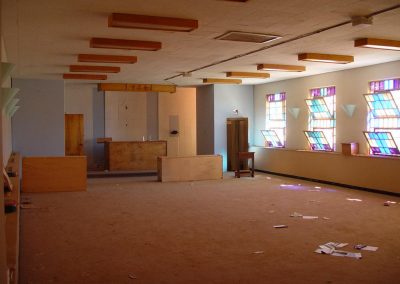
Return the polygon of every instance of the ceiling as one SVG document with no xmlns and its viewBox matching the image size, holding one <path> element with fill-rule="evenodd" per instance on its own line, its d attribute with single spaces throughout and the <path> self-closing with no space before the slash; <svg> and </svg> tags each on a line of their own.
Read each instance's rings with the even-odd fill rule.
<svg viewBox="0 0 400 284">
<path fill-rule="evenodd" d="M 271 72 L 271 79 L 244 79 L 243 84 L 257 84 L 353 68 L 386 62 L 400 60 L 400 51 L 395 51 L 361 48 L 355 48 L 352 40 L 362 37 L 370 37 L 400 40 L 400 8 L 373 16 L 373 25 L 368 27 L 354 26 L 349 23 L 313 35 L 315 31 L 349 21 L 351 16 L 372 14 L 378 11 L 400 4 L 398 0 L 259 0 L 250 0 L 246 3 L 215 0 L 80 0 L 51 1 L 47 0 L 2 0 L 2 32 L 9 62 L 15 63 L 17 67 L 14 77 L 24 78 L 62 79 L 62 74 L 68 72 L 69 65 L 77 63 L 77 53 L 89 53 L 138 56 L 138 62 L 134 64 L 96 64 L 121 66 L 121 72 L 117 74 L 109 74 L 107 82 L 154 84 L 163 84 L 170 83 L 184 86 L 201 85 L 203 78 L 225 78 L 225 72 L 232 71 L 257 72 L 256 64 L 265 63 L 305 65 L 308 71 L 299 73 Z M 178 32 L 115 28 L 108 28 L 107 21 L 109 13 L 126 13 L 194 19 L 199 20 L 199 28 L 191 32 Z M 162 49 L 158 51 L 133 51 L 110 49 L 94 49 L 89 47 L 90 37 L 105 37 L 123 39 L 162 41 Z M 213 39 L 228 31 L 240 31 L 273 34 L 283 37 L 270 43 L 261 44 L 223 41 Z M 350 55 L 355 56 L 355 62 L 348 64 L 333 64 L 309 62 L 305 63 L 297 61 L 297 54 L 305 52 L 328 53 Z M 180 73 L 198 70 L 193 72 L 191 77 L 182 77 Z M 232 59 L 222 63 L 218 63 L 227 59 Z"/>
</svg>

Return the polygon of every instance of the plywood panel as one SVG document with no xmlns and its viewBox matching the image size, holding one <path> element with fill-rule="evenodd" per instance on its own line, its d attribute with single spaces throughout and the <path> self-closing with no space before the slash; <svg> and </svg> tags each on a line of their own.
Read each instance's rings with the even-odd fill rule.
<svg viewBox="0 0 400 284">
<path fill-rule="evenodd" d="M 222 170 L 222 156 L 218 155 L 198 155 L 200 156 L 180 157 L 158 157 L 158 177 L 159 181 L 165 182 L 174 181 L 187 181 L 206 180 L 210 180 L 221 179 L 223 175 Z"/>
<path fill-rule="evenodd" d="M 130 170 L 134 171 L 147 170 L 157 170 L 157 157 L 167 155 L 167 141 L 130 141 L 125 142 L 106 142 L 106 151 L 108 159 L 108 168 L 110 171 L 119 170 Z"/>
<path fill-rule="evenodd" d="M 22 192 L 51 192 L 74 191 L 85 191 L 87 185 L 86 181 L 87 171 L 87 161 L 86 156 L 69 156 L 65 157 L 25 157 L 22 161 L 22 169 L 23 173 L 22 178 Z"/>
</svg>

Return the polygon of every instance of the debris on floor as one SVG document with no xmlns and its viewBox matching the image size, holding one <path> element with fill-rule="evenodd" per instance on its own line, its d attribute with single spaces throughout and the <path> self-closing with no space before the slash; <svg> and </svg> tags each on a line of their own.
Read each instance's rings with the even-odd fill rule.
<svg viewBox="0 0 400 284">
<path fill-rule="evenodd" d="M 395 201 L 385 201 L 384 204 L 384 206 L 389 206 L 393 204 L 397 204 L 396 203 Z"/>
<path fill-rule="evenodd" d="M 377 251 L 378 249 L 378 247 L 371 246 L 360 244 L 358 244 L 353 247 L 358 250 L 373 251 Z"/>
<path fill-rule="evenodd" d="M 253 252 L 253 254 L 262 254 L 265 252 L 263 251 L 257 251 Z"/>
<path fill-rule="evenodd" d="M 347 198 L 348 202 L 349 201 L 361 202 L 362 200 L 361 199 L 353 198 Z"/>
<path fill-rule="evenodd" d="M 303 215 L 299 213 L 295 212 L 291 214 L 290 217 L 303 217 Z"/>
<path fill-rule="evenodd" d="M 274 225 L 273 227 L 277 229 L 282 228 L 288 228 L 288 225 Z"/>
<path fill-rule="evenodd" d="M 130 274 L 127 276 L 131 279 L 137 279 L 137 278 L 134 274 Z"/>
<path fill-rule="evenodd" d="M 272 210 L 267 211 L 271 214 L 276 213 L 274 212 L 276 211 Z"/>
<path fill-rule="evenodd" d="M 348 245 L 348 243 L 341 243 L 329 242 L 327 243 L 319 246 L 314 252 L 320 254 L 326 254 L 335 256 L 348 257 L 359 259 L 363 258 L 362 257 L 361 253 L 350 252 L 341 250 L 338 250 L 338 248 L 342 248 Z"/>
<path fill-rule="evenodd" d="M 330 218 L 328 217 L 322 217 L 323 220 L 330 220 Z"/>
<path fill-rule="evenodd" d="M 320 217 L 316 216 L 302 216 L 303 219 L 314 220 L 312 219 L 317 219 Z"/>
</svg>

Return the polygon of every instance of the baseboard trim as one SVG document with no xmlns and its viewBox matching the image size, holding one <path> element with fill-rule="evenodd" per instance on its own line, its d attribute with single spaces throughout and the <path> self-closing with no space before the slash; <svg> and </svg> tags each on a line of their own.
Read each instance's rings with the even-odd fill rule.
<svg viewBox="0 0 400 284">
<path fill-rule="evenodd" d="M 381 194 L 393 196 L 400 197 L 400 193 L 396 193 L 383 190 L 368 188 L 356 186 L 345 184 L 327 181 L 316 179 L 304 177 L 293 175 L 286 174 L 268 171 L 257 169 L 254 171 L 270 174 L 281 176 L 298 179 L 326 184 L 343 187 L 358 190 L 364 191 Z"/>
</svg>

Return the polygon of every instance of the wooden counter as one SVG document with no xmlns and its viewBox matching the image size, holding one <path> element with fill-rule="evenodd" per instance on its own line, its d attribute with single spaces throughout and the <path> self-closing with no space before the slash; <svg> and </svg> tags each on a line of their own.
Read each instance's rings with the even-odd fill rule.
<svg viewBox="0 0 400 284">
<path fill-rule="evenodd" d="M 137 171 L 157 171 L 157 156 L 167 156 L 167 141 L 113 141 L 105 143 L 106 159 L 106 169 L 112 171 L 119 170 L 128 171 L 126 170 Z"/>
</svg>

